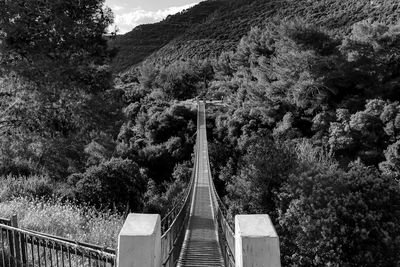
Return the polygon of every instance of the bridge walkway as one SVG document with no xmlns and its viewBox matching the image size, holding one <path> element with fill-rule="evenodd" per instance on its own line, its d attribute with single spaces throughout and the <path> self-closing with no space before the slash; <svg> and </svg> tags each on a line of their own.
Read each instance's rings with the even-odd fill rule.
<svg viewBox="0 0 400 267">
<path fill-rule="evenodd" d="M 195 180 L 195 191 L 193 197 L 188 227 L 186 231 L 185 239 L 178 264 L 178 266 L 184 267 L 219 266 L 225 266 L 220 247 L 215 223 L 211 198 L 209 172 L 207 140 L 206 131 L 205 104 L 200 101 L 198 108 L 199 115 L 198 116 L 199 122 L 198 137 L 198 161 Z"/>
</svg>

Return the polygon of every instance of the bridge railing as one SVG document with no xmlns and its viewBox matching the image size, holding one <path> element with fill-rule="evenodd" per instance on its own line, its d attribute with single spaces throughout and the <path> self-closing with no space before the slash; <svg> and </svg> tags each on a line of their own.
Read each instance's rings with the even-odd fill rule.
<svg viewBox="0 0 400 267">
<path fill-rule="evenodd" d="M 0 224 L 11 226 L 11 219 L 1 218 L 0 219 Z"/>
<path fill-rule="evenodd" d="M 197 153 L 198 141 L 198 136 L 196 136 L 196 143 L 194 147 L 194 155 L 195 155 L 191 178 L 189 184 L 185 190 L 183 197 L 161 221 L 161 227 L 162 235 L 161 240 L 162 266 L 175 267 L 178 262 L 185 235 L 185 230 L 189 220 L 191 204 L 191 200 L 193 195 L 196 172 L 198 164 L 198 157 Z M 197 126 L 199 126 L 199 116 L 198 114 L 197 122 Z"/>
<path fill-rule="evenodd" d="M 235 236 L 233 228 L 226 218 L 227 211 L 224 205 L 218 195 L 214 185 L 211 181 L 212 198 L 213 200 L 215 221 L 217 224 L 219 235 L 219 239 L 222 253 L 224 258 L 225 266 L 228 267 L 235 267 Z M 209 176 L 212 182 L 211 175 Z"/>
<path fill-rule="evenodd" d="M 193 194 L 194 172 L 193 174 L 190 183 L 184 193 L 184 197 L 181 202 L 176 205 L 167 216 L 163 218 L 161 222 L 162 234 L 161 240 L 162 266 L 172 267 L 176 265 L 179 258 L 180 253 L 183 243 L 185 235 L 185 231 L 189 218 L 190 213 L 191 199 Z M 195 162 L 195 166 L 197 165 Z"/>
<path fill-rule="evenodd" d="M 87 244 L 70 241 L 25 230 L 2 224 L 0 224 L 0 265 L 4 267 L 23 267 L 27 266 L 54 267 L 112 267 L 116 266 L 116 258 L 115 251 Z"/>
<path fill-rule="evenodd" d="M 217 225 L 219 235 L 218 235 L 220 243 L 221 251 L 223 255 L 225 264 L 226 267 L 235 267 L 235 242 L 234 225 L 227 220 L 226 217 L 228 213 L 225 205 L 220 198 L 216 190 L 213 180 L 212 175 L 210 170 L 208 176 L 210 182 L 211 192 L 211 196 L 214 212 L 214 220 Z M 211 170 L 210 162 L 208 156 L 207 159 L 208 169 Z M 208 146 L 206 149 L 208 150 Z"/>
</svg>

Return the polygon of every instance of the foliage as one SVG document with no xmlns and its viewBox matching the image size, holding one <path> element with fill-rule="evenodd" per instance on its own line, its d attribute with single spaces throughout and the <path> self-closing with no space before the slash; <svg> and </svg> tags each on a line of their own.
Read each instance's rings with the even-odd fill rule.
<svg viewBox="0 0 400 267">
<path fill-rule="evenodd" d="M 11 56 L 12 62 L 17 67 L 24 69 L 29 66 L 17 66 L 27 64 L 38 70 L 47 71 L 53 69 L 52 76 L 47 79 L 55 79 L 59 78 L 57 70 L 70 71 L 69 79 L 80 72 L 80 68 L 76 68 L 74 73 L 72 66 L 77 67 L 89 59 L 97 61 L 96 65 L 105 60 L 106 42 L 101 36 L 106 32 L 106 28 L 114 21 L 110 9 L 103 8 L 104 0 L 91 0 L 84 2 L 73 0 L 58 2 L 48 2 L 37 0 L 29 1 L 1 1 L 1 18 L 3 57 Z M 30 75 L 35 74 L 30 71 L 24 74 Z M 65 72 L 61 77 L 66 79 Z M 46 66 L 42 63 L 52 63 Z M 45 77 L 30 77 L 42 79 Z M 57 64 L 63 63 L 54 69 Z"/>
<path fill-rule="evenodd" d="M 133 211 L 141 211 L 143 203 L 143 196 L 145 189 L 146 177 L 137 164 L 127 159 L 114 158 L 99 165 L 88 168 L 85 173 L 71 175 L 68 179 L 68 183 L 74 188 L 73 192 L 75 197 L 81 202 L 89 204 L 97 207 L 108 208 L 115 207 L 120 210 L 129 209 L 130 206 Z"/>
<path fill-rule="evenodd" d="M 391 175 L 397 179 L 399 179 L 400 177 L 400 161 L 399 163 L 400 157 L 400 141 L 397 141 L 397 142 L 393 144 L 388 146 L 385 152 L 386 161 L 381 162 L 379 166 L 381 170 L 385 173 L 389 175 Z"/>
<path fill-rule="evenodd" d="M 9 175 L 11 176 L 1 177 L 0 180 L 0 201 L 2 202 L 10 200 L 16 197 L 35 198 L 41 198 L 50 197 L 56 193 L 55 191 L 56 185 L 54 185 L 50 178 L 45 176 L 36 176 L 24 177 L 22 176 L 18 177 Z"/>
<path fill-rule="evenodd" d="M 123 35 L 119 35 L 114 39 L 110 39 L 109 42 L 110 46 L 118 49 L 118 52 L 112 63 L 113 71 L 117 73 L 129 69 L 133 66 L 143 61 L 149 56 L 179 36 L 190 28 L 203 23 L 206 18 L 215 10 L 224 5 L 224 1 L 217 0 L 219 1 L 203 1 L 191 8 L 174 15 L 171 15 L 159 23 L 139 25 L 131 31 Z"/>
<path fill-rule="evenodd" d="M 189 166 L 190 162 L 185 162 L 187 163 L 179 164 L 175 167 L 173 175 L 174 180 L 170 182 L 164 182 L 161 186 L 157 186 L 153 180 L 149 180 L 148 185 L 148 189 L 145 195 L 145 206 L 144 211 L 150 213 L 155 213 L 159 214 L 163 217 L 184 197 L 184 189 L 186 189 L 191 178 L 192 170 Z"/>
<path fill-rule="evenodd" d="M 273 197 L 271 193 L 278 189 L 286 180 L 293 171 L 296 166 L 295 155 L 291 152 L 290 148 L 280 144 L 276 144 L 265 136 L 255 136 L 246 141 L 243 149 L 244 154 L 238 164 L 237 175 L 233 176 L 227 182 L 227 197 L 229 200 L 227 203 L 231 213 L 237 214 L 252 214 L 267 213 L 271 214 L 275 212 Z"/>
<path fill-rule="evenodd" d="M 375 169 L 356 164 L 346 173 L 340 170 L 325 172 L 311 170 L 299 176 L 293 175 L 278 195 L 280 204 L 279 211 L 279 227 L 285 266 L 396 266 L 400 261 L 397 251 L 400 247 L 400 234 L 398 228 L 400 217 L 397 207 L 400 202 L 398 185 L 392 178 L 379 174 Z"/>
<path fill-rule="evenodd" d="M 336 0 L 312 1 L 307 0 L 289 1 L 241 0 L 225 1 L 221 0 L 204 1 L 184 12 L 171 16 L 166 20 L 159 23 L 144 25 L 137 27 L 127 34 L 118 37 L 114 45 L 120 49 L 113 63 L 114 72 L 122 73 L 134 67 L 144 61 L 156 62 L 162 64 L 168 64 L 183 59 L 198 57 L 203 59 L 217 57 L 225 52 L 234 50 L 240 42 L 242 37 L 246 35 L 251 27 L 263 27 L 268 23 L 277 19 L 290 21 L 296 17 L 316 26 L 328 28 L 338 35 L 344 35 L 350 32 L 354 23 L 368 19 L 389 25 L 395 23 L 399 20 L 399 6 L 397 0 L 376 0 L 372 2 L 368 0 L 349 0 L 345 2 Z"/>
<path fill-rule="evenodd" d="M 169 103 L 165 99 L 151 98 L 155 95 L 151 93 L 148 97 L 144 97 L 140 102 L 132 102 L 135 106 L 135 113 L 131 113 L 127 116 L 127 120 L 121 130 L 118 139 L 119 139 L 118 152 L 122 157 L 128 158 L 136 162 L 142 167 L 147 169 L 149 178 L 153 179 L 158 185 L 172 177 L 174 167 L 178 164 L 191 159 L 191 154 L 193 150 L 194 141 L 196 111 L 181 104 Z"/>
<path fill-rule="evenodd" d="M 384 148 L 388 147 L 387 159 L 390 161 L 391 148 L 394 148 L 394 144 L 398 139 L 398 126 L 395 122 L 399 108 L 398 102 L 386 101 L 376 99 L 372 100 L 368 100 L 364 110 L 359 111 L 351 115 L 347 109 L 341 109 L 337 111 L 337 115 L 338 121 L 331 123 L 329 131 L 329 141 L 330 149 L 339 157 L 347 157 L 352 158 L 357 157 L 363 160 L 365 163 L 377 165 L 384 160 Z M 387 163 L 381 163 L 385 165 Z"/>
<path fill-rule="evenodd" d="M 121 118 L 121 90 L 112 88 L 113 84 L 111 73 L 106 65 L 110 54 L 103 36 L 113 19 L 109 9 L 103 7 L 103 1 L 97 0 L 81 2 L 76 0 L 52 2 L 37 0 L 29 1 L 0 1 L 1 50 L 0 67 L 0 93 L 3 99 L 0 116 L 2 154 L 6 154 L 10 162 L 3 162 L 4 173 L 19 174 L 15 170 L 20 163 L 29 162 L 44 173 L 59 179 L 84 168 L 87 157 L 83 148 L 94 140 L 105 146 L 116 133 L 114 128 Z M 108 140 L 94 138 L 101 135 Z"/>
</svg>

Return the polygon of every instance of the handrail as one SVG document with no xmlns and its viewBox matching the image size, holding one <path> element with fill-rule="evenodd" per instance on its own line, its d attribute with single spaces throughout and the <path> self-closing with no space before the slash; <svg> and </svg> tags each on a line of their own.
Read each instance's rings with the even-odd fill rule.
<svg viewBox="0 0 400 267">
<path fill-rule="evenodd" d="M 195 167 L 193 167 L 191 179 L 188 186 L 186 188 L 182 197 L 181 198 L 169 212 L 162 218 L 161 223 L 161 229 L 163 235 L 170 227 L 174 221 L 177 215 L 181 211 L 184 204 L 188 199 L 189 194 L 193 183 L 195 172 L 194 174 Z"/>
<path fill-rule="evenodd" d="M 0 218 L 0 224 L 11 226 L 11 219 Z"/>
<path fill-rule="evenodd" d="M 65 241 L 29 231 L 5 225 L 0 225 L 0 265 L 6 267 L 20 267 L 31 266 L 58 267 L 65 266 L 70 267 L 91 265 L 112 267 L 116 266 L 116 258 L 115 254 L 109 253 L 102 250 L 95 249 L 78 244 Z"/>
<path fill-rule="evenodd" d="M 192 172 L 191 179 L 188 186 L 186 188 L 182 197 L 167 214 L 162 218 L 161 223 L 161 228 L 162 234 L 164 234 L 170 226 L 177 214 L 177 211 L 181 212 L 184 203 L 188 200 L 189 192 L 192 188 L 195 176 L 197 161 L 197 148 L 198 144 L 197 137 L 196 135 L 196 142 L 194 148 L 195 159 L 194 160 L 194 165 L 192 169 Z M 199 115 L 197 115 L 197 128 L 199 128 Z M 197 135 L 197 131 L 195 134 Z"/>
<path fill-rule="evenodd" d="M 13 225 L 12 221 L 14 220 L 10 219 L 0 218 L 0 225 L 4 225 L 14 227 L 24 231 L 29 232 L 35 235 L 46 237 L 47 237 L 70 243 L 89 248 L 101 251 L 112 254 L 116 254 L 116 250 L 108 247 L 106 246 L 101 246 L 84 242 L 79 241 L 72 239 L 70 239 L 63 237 L 36 231 L 28 229 L 25 229 L 17 226 L 17 218 L 15 214 L 15 225 Z"/>
<path fill-rule="evenodd" d="M 196 143 L 194 147 L 194 152 L 195 156 L 190 183 L 184 191 L 184 195 L 181 199 L 161 221 L 162 233 L 161 241 L 162 251 L 162 266 L 175 267 L 179 258 L 185 235 L 185 230 L 189 221 L 190 209 L 190 201 L 192 197 L 194 189 L 194 182 L 196 175 L 198 156 L 198 134 L 196 137 Z M 199 130 L 199 115 L 198 113 L 197 123 L 197 127 Z"/>
<path fill-rule="evenodd" d="M 210 183 L 211 189 L 211 193 L 214 209 L 214 220 L 217 224 L 221 249 L 222 250 L 225 263 L 225 266 L 231 267 L 235 267 L 235 242 L 234 227 L 226 218 L 227 214 L 227 209 L 225 205 L 220 198 L 216 190 L 214 182 L 212 177 L 210 164 L 209 157 L 206 158 L 207 162 L 209 171 L 208 176 Z M 205 113 L 204 109 L 204 118 L 206 118 Z M 207 156 L 208 154 L 208 145 L 207 148 Z"/>
<path fill-rule="evenodd" d="M 24 231 L 29 232 L 33 234 L 42 236 L 58 240 L 69 243 L 88 248 L 104 252 L 115 255 L 116 254 L 116 250 L 105 246 L 104 247 L 88 243 L 84 242 L 82 242 L 66 238 L 52 235 L 31 230 L 25 229 L 23 229 Z"/>
</svg>

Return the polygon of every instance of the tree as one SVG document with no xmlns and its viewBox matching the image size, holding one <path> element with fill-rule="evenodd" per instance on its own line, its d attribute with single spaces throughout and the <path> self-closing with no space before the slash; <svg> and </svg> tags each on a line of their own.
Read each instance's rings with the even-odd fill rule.
<svg viewBox="0 0 400 267">
<path fill-rule="evenodd" d="M 113 21 L 111 10 L 103 7 L 104 0 L 91 0 L 81 1 L 77 0 L 57 1 L 33 0 L 26 1 L 22 0 L 11 1 L 4 0 L 0 1 L 0 19 L 2 58 L 2 63 L 33 79 L 49 79 L 54 81 L 60 78 L 67 80 L 80 73 L 82 65 L 90 66 L 88 60 L 96 65 L 102 64 L 107 55 L 107 46 L 106 41 L 103 37 L 107 28 Z M 45 74 L 51 72 L 52 76 L 36 76 L 40 74 Z"/>
<path fill-rule="evenodd" d="M 391 145 L 389 145 L 385 152 L 386 161 L 381 162 L 379 165 L 380 169 L 385 173 L 394 177 L 399 181 L 400 181 L 400 141 L 397 141 L 397 142 Z"/>
<path fill-rule="evenodd" d="M 281 186 L 293 171 L 296 166 L 295 156 L 292 150 L 282 144 L 277 144 L 267 136 L 259 135 L 255 135 L 245 141 L 244 149 L 245 153 L 238 165 L 237 174 L 227 181 L 228 205 L 232 215 L 243 213 L 268 213 L 275 216 L 275 206 L 273 192 Z"/>
<path fill-rule="evenodd" d="M 99 208 L 112 208 L 113 205 L 123 212 L 127 204 L 132 210 L 137 212 L 142 211 L 144 194 L 146 190 L 146 176 L 136 163 L 129 160 L 117 158 L 112 159 L 97 166 L 90 167 L 85 173 L 72 175 L 68 178 L 68 182 L 73 189 L 76 198 L 83 203 L 90 204 Z"/>
<path fill-rule="evenodd" d="M 373 23 L 369 20 L 362 21 L 353 25 L 351 34 L 344 39 L 340 47 L 340 51 L 347 59 L 351 68 L 353 79 L 357 81 L 357 87 L 362 90 L 365 97 L 370 98 L 382 97 L 386 99 L 397 100 L 399 97 L 398 88 L 398 82 L 400 78 L 400 66 L 399 62 L 400 56 L 400 29 L 398 25 L 390 26 L 379 23 Z"/>
<path fill-rule="evenodd" d="M 285 256 L 283 260 L 287 266 L 397 266 L 400 262 L 398 251 L 400 247 L 400 231 L 398 227 L 400 220 L 400 213 L 398 209 L 400 202 L 400 190 L 397 182 L 389 176 L 381 175 L 376 169 L 357 163 L 352 165 L 351 169 L 347 172 L 336 169 L 330 170 L 309 170 L 300 175 L 292 175 L 288 182 L 278 194 L 279 202 L 279 225 L 280 239 L 282 243 L 282 252 Z"/>
<path fill-rule="evenodd" d="M 379 163 L 382 162 L 385 155 L 388 162 L 384 165 L 389 168 L 390 162 L 394 155 L 396 145 L 392 145 L 399 140 L 399 132 L 400 128 L 399 119 L 399 115 L 400 107 L 398 102 L 385 101 L 376 99 L 366 101 L 365 109 L 351 114 L 348 109 L 337 109 L 336 121 L 330 123 L 329 134 L 329 143 L 331 150 L 337 158 L 342 158 L 351 161 L 360 158 L 365 164 L 378 166 Z M 387 153 L 384 153 L 385 148 Z"/>
<path fill-rule="evenodd" d="M 52 176 L 63 177 L 75 171 L 80 171 L 85 165 L 84 147 L 91 142 L 96 135 L 108 135 L 110 139 L 116 134 L 115 127 L 121 117 L 122 91 L 113 87 L 112 76 L 107 65 L 111 52 L 103 35 L 113 19 L 111 11 L 103 6 L 104 0 L 94 0 L 80 1 L 76 0 L 58 1 L 34 0 L 19 0 L 15 1 L 3 0 L 0 4 L 0 77 L 7 79 L 13 89 L 8 92 L 7 106 L 1 107 L 3 116 L 0 120 L 8 122 L 9 133 L 12 135 L 17 133 L 26 140 L 34 136 L 39 144 L 46 149 L 35 158 L 27 158 L 40 166 L 44 164 L 47 170 Z M 30 142 L 27 140 L 25 149 L 29 150 Z M 10 77 L 15 77 L 13 82 Z"/>
</svg>

